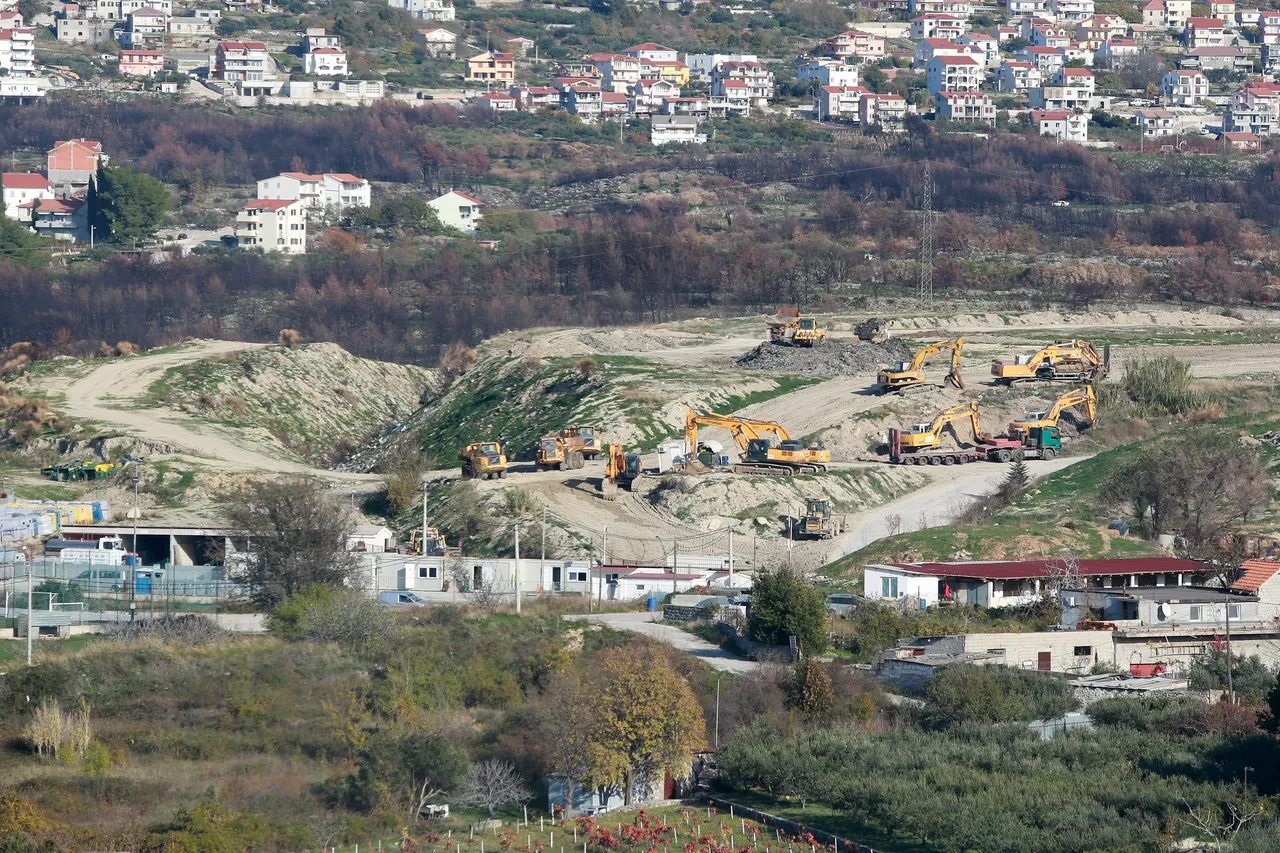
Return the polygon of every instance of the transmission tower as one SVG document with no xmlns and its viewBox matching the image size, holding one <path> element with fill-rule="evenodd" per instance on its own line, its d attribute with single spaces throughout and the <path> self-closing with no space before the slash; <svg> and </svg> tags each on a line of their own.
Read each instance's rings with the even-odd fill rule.
<svg viewBox="0 0 1280 853">
<path fill-rule="evenodd" d="M 932 311 L 934 303 L 933 294 L 933 214 L 932 198 L 933 189 L 930 164 L 925 161 L 923 195 L 921 206 L 922 215 L 917 298 L 920 308 Z"/>
</svg>

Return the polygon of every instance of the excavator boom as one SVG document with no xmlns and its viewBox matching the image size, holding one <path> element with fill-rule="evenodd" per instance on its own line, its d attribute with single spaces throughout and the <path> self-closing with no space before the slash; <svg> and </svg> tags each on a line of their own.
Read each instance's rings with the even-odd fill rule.
<svg viewBox="0 0 1280 853">
<path fill-rule="evenodd" d="M 1029 434 L 1031 430 L 1037 427 L 1051 428 L 1056 427 L 1063 412 L 1077 406 L 1082 407 L 1090 427 L 1096 426 L 1097 420 L 1096 395 L 1091 384 L 1065 393 L 1057 398 L 1050 410 L 1041 415 L 1037 413 L 1032 414 L 1023 420 L 1011 422 L 1008 427 L 1009 436 L 1021 438 Z"/>
<path fill-rule="evenodd" d="M 1050 381 L 1080 381 L 1091 382 L 1105 378 L 1109 372 L 1109 347 L 1105 347 L 1101 355 L 1090 342 L 1079 340 L 1057 341 L 1029 356 L 1016 356 L 1013 362 L 996 361 L 992 363 L 991 372 L 996 381 L 1007 384 L 1036 379 Z"/>
<path fill-rule="evenodd" d="M 910 362 L 900 364 L 897 369 L 885 369 L 878 374 L 877 383 L 883 392 L 898 391 L 923 385 L 925 381 L 923 369 L 931 360 L 947 350 L 951 353 L 950 369 L 945 381 L 957 388 L 964 388 L 963 381 L 958 373 L 964 346 L 964 339 L 959 337 L 953 340 L 940 341 L 923 347 L 914 354 Z"/>
<path fill-rule="evenodd" d="M 793 439 L 785 428 L 777 423 L 737 417 L 710 412 L 699 412 L 690 408 L 686 416 L 685 438 L 687 455 L 697 455 L 699 427 L 714 427 L 728 430 L 738 447 L 743 461 L 733 467 L 735 472 L 773 474 L 817 473 L 824 471 L 830 459 L 829 451 L 805 447 L 798 441 Z M 768 435 L 774 436 L 776 441 L 769 439 Z"/>
</svg>

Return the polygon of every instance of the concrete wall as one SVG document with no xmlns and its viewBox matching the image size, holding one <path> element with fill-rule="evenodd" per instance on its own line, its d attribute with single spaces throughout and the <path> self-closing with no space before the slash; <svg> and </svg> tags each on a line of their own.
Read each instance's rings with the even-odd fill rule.
<svg viewBox="0 0 1280 853">
<path fill-rule="evenodd" d="M 964 652 L 977 653 L 1002 651 L 1005 665 L 1028 669 L 1038 669 L 1041 653 L 1050 654 L 1050 670 L 1060 672 L 1088 672 L 1097 661 L 1114 665 L 1113 633 L 1103 631 L 1058 631 L 1053 632 L 1003 633 L 987 633 L 964 635 Z M 1077 655 L 1076 651 L 1085 649 L 1089 652 Z"/>
<path fill-rule="evenodd" d="M 931 606 L 937 604 L 941 587 L 939 578 L 932 576 L 909 574 L 883 566 L 867 566 L 864 570 L 864 594 L 868 599 L 885 600 L 883 579 L 897 579 L 897 599 L 909 595 L 916 596 Z"/>
</svg>

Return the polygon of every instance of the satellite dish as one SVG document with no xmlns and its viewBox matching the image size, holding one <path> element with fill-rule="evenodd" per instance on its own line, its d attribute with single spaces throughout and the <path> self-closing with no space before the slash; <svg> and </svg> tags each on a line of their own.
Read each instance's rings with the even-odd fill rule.
<svg viewBox="0 0 1280 853">
<path fill-rule="evenodd" d="M 1170 616 L 1168 604 L 1164 603 L 1159 603 L 1157 610 L 1157 615 L 1159 620 L 1162 621 L 1166 620 Z"/>
</svg>

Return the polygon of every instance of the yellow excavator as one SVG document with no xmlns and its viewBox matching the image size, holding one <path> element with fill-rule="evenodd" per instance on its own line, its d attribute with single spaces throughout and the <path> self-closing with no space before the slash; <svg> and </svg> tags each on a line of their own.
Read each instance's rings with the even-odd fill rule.
<svg viewBox="0 0 1280 853">
<path fill-rule="evenodd" d="M 602 493 L 605 500 L 616 500 L 618 488 L 622 487 L 628 491 L 632 490 L 634 482 L 642 472 L 642 463 L 640 455 L 635 453 L 626 453 L 620 444 L 609 444 L 605 475 L 602 481 Z"/>
<path fill-rule="evenodd" d="M 1097 411 L 1096 396 L 1092 386 L 1087 385 L 1078 389 L 1067 392 L 1059 396 L 1050 409 L 1046 412 L 1037 412 L 1029 414 L 1026 419 L 1011 422 L 1008 426 L 1008 434 L 1012 437 L 1021 439 L 1028 435 L 1033 429 L 1057 427 L 1060 416 L 1068 409 L 1081 405 L 1090 427 L 1097 426 Z"/>
<path fill-rule="evenodd" d="M 988 459 L 1005 462 L 1015 457 L 1021 459 L 1025 454 L 1021 440 L 1004 437 L 992 437 L 982 433 L 977 402 L 970 401 L 949 408 L 941 412 L 929 423 L 919 423 L 903 429 L 890 429 L 888 442 L 891 462 L 910 464 L 956 464 Z M 966 449 L 943 449 L 942 442 L 943 433 L 951 424 L 969 420 L 973 434 L 973 447 Z"/>
<path fill-rule="evenodd" d="M 877 377 L 877 385 L 882 393 L 899 392 L 925 385 L 923 368 L 944 351 L 950 351 L 951 355 L 949 372 L 945 378 L 946 383 L 960 389 L 965 388 L 959 372 L 959 367 L 964 346 L 964 339 L 959 337 L 953 340 L 940 341 L 923 347 L 914 354 L 910 362 L 901 362 L 896 367 L 880 371 Z"/>
<path fill-rule="evenodd" d="M 997 384 L 1012 384 L 1016 382 L 1035 380 L 1048 381 L 1096 382 L 1106 378 L 1109 373 L 1110 361 L 1110 346 L 1104 347 L 1101 355 L 1090 342 L 1079 340 L 1057 341 L 1029 356 L 1017 355 L 1013 362 L 996 361 L 992 363 L 991 372 Z"/>
<path fill-rule="evenodd" d="M 700 412 L 690 408 L 686 417 L 685 438 L 688 456 L 695 456 L 698 451 L 698 434 L 700 426 L 728 429 L 741 453 L 741 461 L 731 468 L 736 473 L 786 476 L 824 472 L 830 460 L 830 451 L 821 448 L 805 447 L 803 442 L 792 438 L 785 428 L 777 423 L 730 416 L 707 411 Z"/>
<path fill-rule="evenodd" d="M 970 401 L 946 409 L 940 413 L 929 423 L 915 424 L 900 431 L 900 446 L 905 453 L 934 448 L 940 445 L 943 432 L 949 425 L 966 420 L 970 421 L 975 441 L 982 434 L 977 402 Z"/>
</svg>

